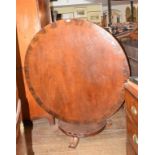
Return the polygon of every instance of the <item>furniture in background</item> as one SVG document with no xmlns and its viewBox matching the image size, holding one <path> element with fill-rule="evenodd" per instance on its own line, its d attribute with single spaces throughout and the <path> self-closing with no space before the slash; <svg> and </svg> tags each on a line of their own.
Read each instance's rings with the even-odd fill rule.
<svg viewBox="0 0 155 155">
<path fill-rule="evenodd" d="M 123 42 L 122 43 L 123 48 L 124 46 L 124 50 L 128 59 L 129 64 L 130 68 L 131 76 L 137 76 L 138 78 L 138 41 L 132 40 L 128 40 Z"/>
<path fill-rule="evenodd" d="M 136 83 L 129 81 L 125 84 L 125 108 L 126 112 L 127 128 L 127 155 L 137 155 L 138 153 L 138 85 Z M 135 81 L 137 80 L 135 79 L 134 79 Z"/>
<path fill-rule="evenodd" d="M 21 116 L 21 102 L 18 95 L 18 90 L 16 90 L 16 139 L 18 139 L 20 131 L 18 130 L 20 130 Z"/>
</svg>

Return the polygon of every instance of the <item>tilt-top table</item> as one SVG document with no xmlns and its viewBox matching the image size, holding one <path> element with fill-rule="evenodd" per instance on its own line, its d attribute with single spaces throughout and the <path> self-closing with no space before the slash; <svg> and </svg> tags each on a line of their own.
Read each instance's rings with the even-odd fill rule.
<svg viewBox="0 0 155 155">
<path fill-rule="evenodd" d="M 27 83 L 32 94 L 35 99 L 40 106 L 49 113 L 55 116 L 59 120 L 58 125 L 61 130 L 68 135 L 74 137 L 74 143 L 70 146 L 75 148 L 79 137 L 83 137 L 95 134 L 101 131 L 104 127 L 106 123 L 106 119 L 110 117 L 121 105 L 124 100 L 124 84 L 129 76 L 129 69 L 126 57 L 122 49 L 118 43 L 110 34 L 100 27 L 92 23 L 82 20 L 75 19 L 71 20 L 62 20 L 49 24 L 36 34 L 28 47 L 25 59 L 25 72 Z"/>
</svg>

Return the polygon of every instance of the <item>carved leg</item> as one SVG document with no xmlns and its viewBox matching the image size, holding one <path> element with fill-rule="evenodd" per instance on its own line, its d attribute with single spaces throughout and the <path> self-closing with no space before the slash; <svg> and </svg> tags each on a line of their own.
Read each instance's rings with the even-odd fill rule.
<svg viewBox="0 0 155 155">
<path fill-rule="evenodd" d="M 55 117 L 51 115 L 51 117 L 47 117 L 48 121 L 50 125 L 55 125 Z"/>
<path fill-rule="evenodd" d="M 73 137 L 72 136 L 71 141 L 69 145 L 69 148 L 74 148 L 74 150 L 77 146 L 79 141 L 79 138 L 77 137 Z"/>
</svg>

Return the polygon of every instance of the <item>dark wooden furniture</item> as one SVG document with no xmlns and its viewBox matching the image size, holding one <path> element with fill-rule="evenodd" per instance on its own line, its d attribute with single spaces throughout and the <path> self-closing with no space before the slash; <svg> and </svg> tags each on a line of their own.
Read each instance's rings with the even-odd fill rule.
<svg viewBox="0 0 155 155">
<path fill-rule="evenodd" d="M 127 155 L 137 155 L 138 153 L 138 85 L 130 81 L 128 81 L 125 85 L 125 106 L 126 112 L 127 128 Z"/>
<path fill-rule="evenodd" d="M 124 50 L 127 56 L 129 63 L 131 74 L 131 76 L 138 76 L 138 41 L 136 40 L 125 40 L 127 41 L 123 41 L 122 44 L 124 48 Z"/>
<path fill-rule="evenodd" d="M 129 69 L 126 57 L 122 49 L 116 40 L 110 34 L 100 27 L 92 23 L 78 19 L 72 20 L 61 20 L 48 25 L 35 35 L 28 48 L 25 60 L 25 73 L 29 89 L 38 104 L 45 110 L 59 119 L 59 128 L 68 135 L 78 137 L 88 136 L 96 133 L 102 130 L 105 125 L 106 119 L 112 115 L 121 105 L 124 100 L 124 82 L 129 78 Z"/>
<path fill-rule="evenodd" d="M 138 39 L 138 27 L 137 23 L 130 23 L 128 24 L 132 26 L 132 28 L 130 28 L 124 31 L 123 32 L 119 32 L 119 28 L 120 30 L 121 31 L 121 27 L 120 29 L 118 25 L 118 33 L 113 35 L 115 36 L 115 37 L 121 41 L 126 40 L 134 41 L 132 40 L 137 41 Z"/>
<path fill-rule="evenodd" d="M 18 139 L 20 133 L 20 129 L 21 117 L 21 101 L 18 95 L 18 90 L 16 90 L 16 139 Z"/>
</svg>

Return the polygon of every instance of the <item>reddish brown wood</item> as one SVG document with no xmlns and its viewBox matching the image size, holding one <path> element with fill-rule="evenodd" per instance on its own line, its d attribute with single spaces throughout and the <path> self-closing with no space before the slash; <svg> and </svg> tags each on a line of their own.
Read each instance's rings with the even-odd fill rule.
<svg viewBox="0 0 155 155">
<path fill-rule="evenodd" d="M 66 135 L 74 137 L 85 137 L 94 135 L 102 131 L 104 128 L 106 124 L 106 122 L 104 119 L 102 122 L 96 123 L 97 122 L 93 123 L 85 124 L 80 124 L 68 123 L 63 121 L 59 121 L 58 125 L 60 130 L 64 132 Z"/>
<path fill-rule="evenodd" d="M 135 40 L 138 41 L 138 24 L 135 29 L 129 36 L 129 37 L 131 40 Z"/>
<path fill-rule="evenodd" d="M 20 129 L 21 117 L 21 102 L 19 98 L 17 86 L 16 88 L 16 141 L 18 138 L 20 133 Z"/>
<path fill-rule="evenodd" d="M 133 95 L 133 98 L 139 99 L 138 98 L 138 85 L 133 83 L 133 82 L 128 81 L 125 85 L 125 87 L 127 91 L 125 92 L 131 92 L 129 93 Z M 137 101 L 137 100 L 136 99 L 136 101 Z M 138 104 L 138 103 L 137 102 L 137 104 Z"/>
<path fill-rule="evenodd" d="M 41 24 L 39 15 L 39 11 L 38 0 L 27 0 L 25 1 L 21 0 L 17 0 L 16 3 L 16 19 L 17 29 L 16 27 L 17 33 L 17 61 L 16 65 L 17 67 L 17 84 L 19 92 L 19 96 L 22 102 L 22 111 L 23 119 L 33 119 L 43 117 L 51 118 L 51 116 L 40 107 L 38 105 L 34 99 L 32 95 L 29 90 L 25 81 L 25 76 L 23 70 L 24 66 L 24 62 L 26 51 L 30 42 L 35 34 L 41 29 Z M 46 22 L 47 20 L 46 19 L 45 15 L 44 18 Z M 47 18 L 47 19 L 49 19 L 49 15 Z M 41 1 L 44 2 L 46 1 Z"/>
<path fill-rule="evenodd" d="M 127 138 L 130 144 L 133 148 L 133 149 L 137 154 L 138 152 L 138 146 L 134 141 L 133 137 L 134 135 L 138 136 L 138 126 L 134 123 L 130 117 L 131 116 L 127 117 L 127 131 L 128 135 L 127 133 Z"/>
<path fill-rule="evenodd" d="M 79 20 L 66 21 L 62 20 L 49 25 L 35 35 L 27 51 L 27 54 L 25 60 L 25 69 L 26 77 L 30 91 L 38 103 L 48 112 L 60 119 L 68 122 L 81 123 L 86 123 L 101 122 L 113 114 L 121 105 L 124 99 L 124 82 L 129 78 L 129 69 L 125 54 L 118 43 L 110 34 L 100 27 L 87 21 Z"/>
<path fill-rule="evenodd" d="M 129 142 L 127 142 L 127 155 L 137 155 L 133 148 Z"/>
<path fill-rule="evenodd" d="M 138 113 L 138 103 L 136 102 L 138 102 L 137 99 L 138 98 L 135 98 L 133 94 L 132 94 L 128 91 L 125 92 L 126 106 L 126 110 L 128 114 L 129 112 L 129 115 L 131 115 L 133 120 L 134 120 L 137 125 L 138 121 L 138 114 L 137 114 L 134 114 L 132 110 L 133 106 L 136 110 L 137 112 Z"/>
<path fill-rule="evenodd" d="M 50 5 L 50 0 L 38 0 L 39 11 L 39 15 L 41 27 L 43 27 L 50 23 L 51 22 L 51 18 Z"/>
<path fill-rule="evenodd" d="M 127 124 L 127 155 L 133 155 L 138 154 L 138 145 L 136 141 L 135 143 L 134 137 L 135 135 L 138 139 L 138 85 L 137 85 L 132 82 L 128 81 L 125 85 L 125 104 L 126 114 L 127 118 L 126 116 Z M 132 110 L 132 107 L 136 108 L 135 109 L 135 111 Z"/>
</svg>

